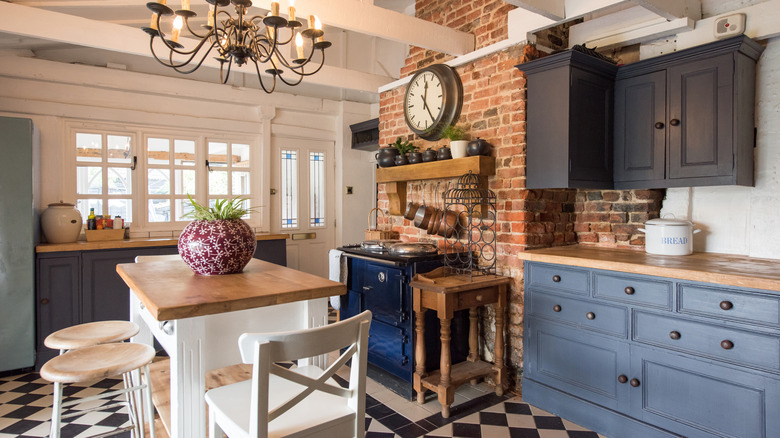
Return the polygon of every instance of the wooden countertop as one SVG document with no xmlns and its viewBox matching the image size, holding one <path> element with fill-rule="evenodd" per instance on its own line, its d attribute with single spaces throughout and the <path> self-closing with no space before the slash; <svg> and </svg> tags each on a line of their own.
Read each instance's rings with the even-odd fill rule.
<svg viewBox="0 0 780 438">
<path fill-rule="evenodd" d="M 751 288 L 780 291 L 780 260 L 755 258 L 745 256 L 697 252 L 687 256 L 665 256 L 648 254 L 642 251 L 573 245 L 531 250 L 517 253 L 518 257 L 525 260 L 616 271 L 622 272 L 666 277 Z"/>
<path fill-rule="evenodd" d="M 152 315 L 159 321 L 208 315 L 345 294 L 346 285 L 282 266 L 252 258 L 241 274 L 209 276 L 196 275 L 183 261 L 168 261 L 118 264 L 116 270 Z"/>
<path fill-rule="evenodd" d="M 69 243 L 54 244 L 48 243 L 42 243 L 36 246 L 36 253 L 56 252 L 112 249 L 135 248 L 165 246 L 175 246 L 179 243 L 177 238 L 133 238 L 129 239 L 110 241 L 98 241 L 94 242 L 80 241 Z M 277 233 L 256 233 L 256 237 L 258 241 L 267 240 L 289 239 L 289 234 Z"/>
</svg>

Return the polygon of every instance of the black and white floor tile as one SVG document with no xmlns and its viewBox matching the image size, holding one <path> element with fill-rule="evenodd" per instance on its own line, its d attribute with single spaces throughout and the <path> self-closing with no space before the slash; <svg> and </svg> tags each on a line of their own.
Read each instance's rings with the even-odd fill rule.
<svg viewBox="0 0 780 438">
<path fill-rule="evenodd" d="M 523 402 L 520 397 L 496 396 L 489 385 L 482 383 L 476 386 L 465 385 L 457 390 L 450 418 L 444 419 L 440 413 L 441 406 L 431 395 L 423 406 L 405 399 L 369 378 L 367 384 L 366 423 L 366 438 L 460 437 L 493 438 L 604 438 L 599 435 Z M 28 438 L 48 436 L 52 401 L 52 386 L 35 372 L 0 378 L 0 438 Z M 89 413 L 64 420 L 67 424 L 62 430 L 62 438 L 80 438 L 108 432 L 116 428 L 130 425 L 124 408 L 117 407 L 106 411 Z M 64 389 L 65 401 L 81 398 L 121 388 L 122 379 L 105 379 L 88 385 L 72 385 Z M 99 400 L 74 406 L 74 410 L 86 409 L 97 404 L 104 405 L 113 404 L 111 400 Z M 130 434 L 125 432 L 115 436 L 126 437 Z"/>
</svg>

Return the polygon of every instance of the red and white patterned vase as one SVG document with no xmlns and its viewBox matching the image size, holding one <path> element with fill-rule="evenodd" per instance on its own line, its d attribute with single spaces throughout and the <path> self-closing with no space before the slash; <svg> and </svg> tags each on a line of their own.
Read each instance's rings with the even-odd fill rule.
<svg viewBox="0 0 780 438">
<path fill-rule="evenodd" d="M 240 219 L 232 220 L 195 220 L 185 227 L 178 240 L 178 251 L 184 261 L 197 275 L 220 275 L 238 273 L 246 266 L 253 256 L 257 244 L 255 233 L 247 223 Z"/>
</svg>

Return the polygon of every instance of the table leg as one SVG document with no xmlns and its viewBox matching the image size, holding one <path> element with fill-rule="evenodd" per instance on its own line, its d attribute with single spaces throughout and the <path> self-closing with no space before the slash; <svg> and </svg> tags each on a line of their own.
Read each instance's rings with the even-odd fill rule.
<svg viewBox="0 0 780 438">
<path fill-rule="evenodd" d="M 131 289 L 129 294 L 130 306 L 130 321 L 136 323 L 139 327 L 139 333 L 135 336 L 131 338 L 131 342 L 142 343 L 148 345 L 153 346 L 153 336 L 151 331 L 141 316 L 141 301 L 136 296 L 134 292 Z"/>
<path fill-rule="evenodd" d="M 426 391 L 422 384 L 422 380 L 425 376 L 426 372 L 425 366 L 426 360 L 425 344 L 424 340 L 425 322 L 425 315 L 426 309 L 423 309 L 419 311 L 415 311 L 415 331 L 416 335 L 415 350 L 415 364 L 414 387 L 417 392 L 417 402 L 423 405 Z"/>
<path fill-rule="evenodd" d="M 174 336 L 176 341 L 176 349 L 170 353 L 171 427 L 171 438 L 204 438 L 206 434 L 206 422 L 204 394 L 205 394 L 205 374 L 207 370 L 203 368 L 203 341 L 205 337 L 205 323 L 204 318 L 188 318 L 173 321 Z"/>
<path fill-rule="evenodd" d="M 303 303 L 303 321 L 302 328 L 313 328 L 327 325 L 327 305 L 328 301 L 325 297 L 320 299 L 308 300 Z M 304 358 L 299 361 L 299 366 L 315 365 L 325 370 L 328 366 L 327 354 L 309 358 Z"/>
<path fill-rule="evenodd" d="M 504 284 L 499 287 L 499 293 L 498 300 L 495 307 L 495 334 L 494 353 L 495 351 L 494 367 L 496 371 L 496 395 L 503 396 L 504 366 L 504 329 L 505 319 L 506 287 Z"/>
<path fill-rule="evenodd" d="M 451 379 L 451 351 L 450 347 L 451 335 L 451 318 L 440 318 L 441 328 L 440 334 L 441 346 L 440 371 L 440 378 L 438 396 L 439 401 L 442 406 L 442 416 L 447 419 L 450 414 L 450 406 L 454 400 L 454 388 L 450 387 Z"/>
<path fill-rule="evenodd" d="M 467 359 L 472 362 L 479 361 L 478 342 L 478 310 L 475 306 L 469 309 L 469 317 L 470 321 L 469 330 L 469 336 L 468 340 L 469 344 L 469 353 Z"/>
</svg>

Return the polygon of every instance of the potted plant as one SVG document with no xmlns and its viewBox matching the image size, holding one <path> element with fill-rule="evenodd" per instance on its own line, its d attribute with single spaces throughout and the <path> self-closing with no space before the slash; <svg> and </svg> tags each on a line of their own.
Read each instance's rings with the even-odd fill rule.
<svg viewBox="0 0 780 438">
<path fill-rule="evenodd" d="M 198 275 L 218 275 L 238 273 L 242 271 L 254 254 L 257 243 L 255 234 L 251 227 L 241 218 L 253 210 L 244 206 L 245 198 L 237 197 L 230 199 L 216 200 L 214 207 L 208 207 L 201 205 L 188 195 L 194 209 L 184 217 L 191 217 L 195 220 L 186 226 L 179 237 L 178 250 L 183 260 Z"/>
<path fill-rule="evenodd" d="M 451 154 L 453 158 L 461 158 L 467 156 L 467 147 L 468 143 L 466 129 L 462 126 L 452 124 L 445 127 L 442 131 L 442 137 L 449 139 L 450 143 Z"/>
<path fill-rule="evenodd" d="M 395 159 L 396 165 L 404 165 L 409 163 L 409 158 L 408 153 L 414 153 L 419 148 L 408 141 L 402 141 L 401 137 L 398 137 L 396 141 L 392 146 L 398 150 L 399 154 Z M 415 157 L 415 162 L 421 162 L 421 156 L 419 157 Z"/>
</svg>

